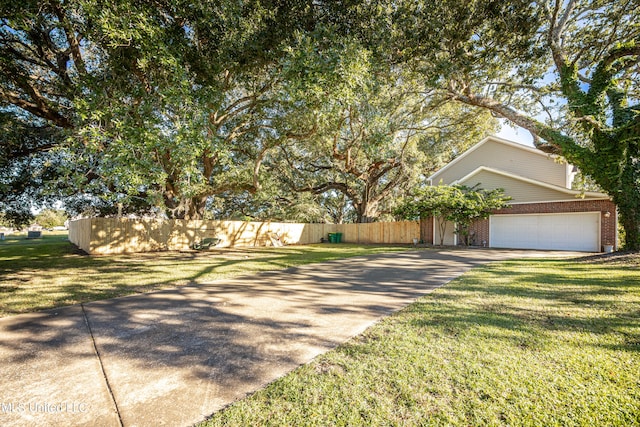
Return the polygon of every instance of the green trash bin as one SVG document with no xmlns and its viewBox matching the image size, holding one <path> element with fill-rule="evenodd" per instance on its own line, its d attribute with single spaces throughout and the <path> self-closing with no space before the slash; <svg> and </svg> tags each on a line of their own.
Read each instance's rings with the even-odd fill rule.
<svg viewBox="0 0 640 427">
<path fill-rule="evenodd" d="M 337 238 L 336 233 L 328 233 L 329 241 L 331 243 L 337 243 Z"/>
<path fill-rule="evenodd" d="M 342 233 L 335 233 L 336 237 L 336 243 L 341 243 L 342 237 Z"/>
</svg>

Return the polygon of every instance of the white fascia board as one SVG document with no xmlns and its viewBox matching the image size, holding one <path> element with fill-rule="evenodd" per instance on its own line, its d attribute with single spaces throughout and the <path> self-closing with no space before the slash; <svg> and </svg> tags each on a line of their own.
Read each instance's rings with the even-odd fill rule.
<svg viewBox="0 0 640 427">
<path fill-rule="evenodd" d="M 509 205 L 522 205 L 531 204 L 554 203 L 563 203 L 567 202 L 586 201 L 608 200 L 612 200 L 607 197 L 605 198 L 592 198 L 584 199 L 576 198 L 560 200 L 540 200 L 536 201 L 516 202 L 510 202 Z M 517 215 L 523 215 L 522 213 Z"/>
</svg>

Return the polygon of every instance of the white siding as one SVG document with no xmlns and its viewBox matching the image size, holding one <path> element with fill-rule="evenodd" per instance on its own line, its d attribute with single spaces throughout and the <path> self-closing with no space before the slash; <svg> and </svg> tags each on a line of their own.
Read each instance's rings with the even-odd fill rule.
<svg viewBox="0 0 640 427">
<path fill-rule="evenodd" d="M 482 170 L 460 183 L 469 186 L 473 186 L 479 183 L 481 188 L 489 190 L 500 188 L 504 189 L 505 194 L 513 198 L 510 203 L 534 202 L 549 201 L 563 201 L 575 199 L 575 196 L 562 191 L 555 190 L 517 179 L 485 170 Z"/>
<path fill-rule="evenodd" d="M 457 243 L 455 232 L 455 224 L 447 221 L 444 234 L 443 245 L 456 245 Z M 434 221 L 434 242 L 433 240 L 434 245 L 440 245 L 441 238 L 440 227 L 440 219 L 436 218 Z"/>
<path fill-rule="evenodd" d="M 566 187 L 567 181 L 567 165 L 556 163 L 552 158 L 541 152 L 535 151 L 527 147 L 521 148 L 512 144 L 503 143 L 489 138 L 482 144 L 471 149 L 471 151 L 449 164 L 447 168 L 433 175 L 433 185 L 437 185 L 441 179 L 444 184 L 450 184 L 472 172 L 480 166 L 490 167 L 517 175 L 562 187 Z"/>
</svg>

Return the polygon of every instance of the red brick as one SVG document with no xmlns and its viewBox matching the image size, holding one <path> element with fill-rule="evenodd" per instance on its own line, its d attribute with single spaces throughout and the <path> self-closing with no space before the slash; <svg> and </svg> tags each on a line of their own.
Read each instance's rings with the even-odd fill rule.
<svg viewBox="0 0 640 427">
<path fill-rule="evenodd" d="M 609 200 L 575 200 L 577 201 L 521 204 L 516 204 L 504 209 L 494 212 L 494 215 L 517 214 L 543 214 L 560 213 L 583 212 L 601 212 L 601 245 L 610 244 L 616 246 L 617 212 L 615 204 Z M 470 230 L 473 234 L 473 240 L 475 245 L 490 245 L 489 220 L 485 219 L 473 222 Z M 429 235 L 425 234 L 425 242 L 433 244 L 433 219 L 431 219 L 431 230 Z M 606 212 L 610 213 L 609 217 L 605 216 Z"/>
</svg>

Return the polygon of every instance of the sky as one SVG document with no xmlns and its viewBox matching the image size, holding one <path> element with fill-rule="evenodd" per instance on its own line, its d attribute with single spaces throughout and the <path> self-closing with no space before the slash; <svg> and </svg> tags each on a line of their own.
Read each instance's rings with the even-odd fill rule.
<svg viewBox="0 0 640 427">
<path fill-rule="evenodd" d="M 500 131 L 495 135 L 501 138 L 533 147 L 533 139 L 530 133 L 526 130 L 522 128 L 518 127 L 513 127 L 509 122 L 504 119 L 500 119 L 502 127 Z"/>
</svg>

